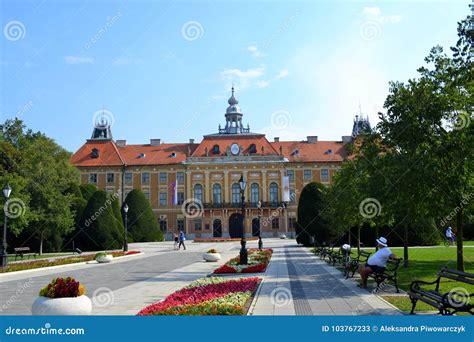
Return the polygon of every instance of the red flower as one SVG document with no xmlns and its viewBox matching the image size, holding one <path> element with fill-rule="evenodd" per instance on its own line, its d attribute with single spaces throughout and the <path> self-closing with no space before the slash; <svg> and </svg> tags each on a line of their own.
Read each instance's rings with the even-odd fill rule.
<svg viewBox="0 0 474 342">
<path fill-rule="evenodd" d="M 255 265 L 245 268 L 240 272 L 245 273 L 256 273 L 265 272 L 267 265 L 268 264 L 261 263 L 256 265 Z"/>
<path fill-rule="evenodd" d="M 215 270 L 214 271 L 213 273 L 216 274 L 235 273 L 237 273 L 236 269 L 232 267 L 225 264 Z"/>
</svg>

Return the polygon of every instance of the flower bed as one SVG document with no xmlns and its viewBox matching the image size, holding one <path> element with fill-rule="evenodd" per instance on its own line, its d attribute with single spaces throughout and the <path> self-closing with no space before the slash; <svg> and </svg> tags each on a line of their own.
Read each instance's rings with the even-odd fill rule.
<svg viewBox="0 0 474 342">
<path fill-rule="evenodd" d="M 216 274 L 248 273 L 260 273 L 265 272 L 272 255 L 273 251 L 272 249 L 265 249 L 261 250 L 257 249 L 248 249 L 248 265 L 239 265 L 240 261 L 240 257 L 238 256 L 229 260 L 227 263 L 216 269 L 213 273 Z"/>
<path fill-rule="evenodd" d="M 161 315 L 244 315 L 248 309 L 252 297 L 258 286 L 260 279 L 255 277 L 233 280 L 229 280 L 222 278 L 212 277 L 197 280 L 186 287 L 171 294 L 165 300 L 148 306 L 143 309 L 137 314 L 138 316 Z"/>
<path fill-rule="evenodd" d="M 210 242 L 214 243 L 221 242 L 230 242 L 241 241 L 241 238 L 196 238 L 195 237 L 194 242 Z M 245 239 L 248 241 L 254 241 L 259 239 L 256 237 L 249 237 Z"/>
<path fill-rule="evenodd" d="M 4 273 L 34 269 L 53 266 L 57 266 L 70 264 L 91 261 L 95 260 L 95 254 L 91 254 L 83 256 L 73 256 L 66 258 L 61 258 L 53 260 L 43 259 L 26 262 L 16 263 L 11 263 L 5 268 L 0 268 L 0 273 Z M 109 253 L 115 257 L 119 257 L 123 256 L 137 254 L 141 252 L 137 251 L 131 251 L 127 252 L 119 251 Z"/>
</svg>

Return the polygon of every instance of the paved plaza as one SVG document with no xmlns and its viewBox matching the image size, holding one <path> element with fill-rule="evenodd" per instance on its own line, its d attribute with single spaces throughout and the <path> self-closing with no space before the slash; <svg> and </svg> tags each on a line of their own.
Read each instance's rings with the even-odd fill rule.
<svg viewBox="0 0 474 342">
<path fill-rule="evenodd" d="M 93 303 L 93 315 L 133 315 L 147 305 L 158 301 L 196 279 L 207 276 L 216 268 L 238 254 L 240 247 L 239 242 L 213 243 L 193 243 L 189 241 L 187 250 L 175 251 L 171 242 L 131 244 L 130 249 L 143 251 L 143 254 L 114 260 L 111 264 L 92 264 L 70 265 L 49 270 L 34 271 L 18 274 L 0 274 L 0 315 L 29 315 L 32 304 L 38 294 L 39 289 L 56 276 L 72 276 L 84 284 Z M 353 281 L 344 279 L 340 272 L 315 256 L 306 248 L 297 247 L 294 240 L 264 239 L 265 247 L 274 248 L 274 254 L 266 273 L 262 275 L 263 281 L 250 309 L 249 315 L 385 315 L 400 314 L 400 312 L 375 295 L 365 290 L 359 289 Z M 202 260 L 202 253 L 211 248 L 216 248 L 222 253 L 222 259 L 216 263 L 207 263 Z M 250 241 L 247 247 L 256 247 L 256 241 Z"/>
</svg>

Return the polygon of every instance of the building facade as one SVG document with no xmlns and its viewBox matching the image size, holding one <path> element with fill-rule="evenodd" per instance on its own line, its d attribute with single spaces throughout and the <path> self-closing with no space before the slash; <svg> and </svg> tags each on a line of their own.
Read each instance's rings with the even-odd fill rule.
<svg viewBox="0 0 474 342">
<path fill-rule="evenodd" d="M 217 133 L 206 135 L 198 144 L 192 139 L 187 143 L 162 143 L 160 139 L 151 139 L 149 144 L 130 145 L 124 140 L 114 140 L 108 121 L 102 120 L 95 125 L 92 136 L 71 158 L 71 162 L 80 170 L 82 183 L 90 183 L 111 193 L 118 193 L 122 201 L 132 189 L 141 189 L 148 199 L 161 228 L 168 239 L 179 229 L 183 229 L 189 238 L 230 237 L 240 237 L 244 229 L 246 237 L 260 234 L 264 237 L 284 235 L 294 236 L 299 194 L 305 185 L 313 181 L 328 185 L 346 157 L 346 145 L 352 141 L 353 136 L 345 136 L 339 141 L 319 141 L 317 136 L 309 136 L 304 141 L 281 141 L 277 138 L 270 142 L 264 134 L 250 132 L 249 126 L 243 126 L 243 116 L 233 89 L 225 115 L 225 127 L 219 126 Z M 361 127 L 367 128 L 366 119 L 355 117 L 353 135 L 359 134 Z M 242 178 L 246 183 L 243 206 L 239 182 Z"/>
</svg>

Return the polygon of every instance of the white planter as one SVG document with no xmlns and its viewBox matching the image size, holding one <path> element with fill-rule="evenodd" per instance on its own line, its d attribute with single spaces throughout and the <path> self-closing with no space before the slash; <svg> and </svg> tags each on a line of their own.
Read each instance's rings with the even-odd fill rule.
<svg viewBox="0 0 474 342">
<path fill-rule="evenodd" d="M 216 262 L 221 259 L 221 257 L 220 253 L 204 253 L 203 255 L 203 259 L 208 262 Z"/>
<path fill-rule="evenodd" d="M 92 310 L 92 304 L 90 299 L 87 296 L 83 295 L 78 297 L 51 298 L 40 296 L 35 300 L 32 306 L 32 314 L 40 316 L 51 315 L 63 315 L 67 316 L 72 315 L 90 315 Z"/>
<path fill-rule="evenodd" d="M 284 234 L 281 234 L 280 237 L 280 239 L 285 239 L 288 237 Z"/>
<path fill-rule="evenodd" d="M 96 258 L 96 261 L 99 263 L 109 263 L 113 260 L 113 256 L 111 255 L 106 255 L 104 256 L 100 256 Z"/>
</svg>

